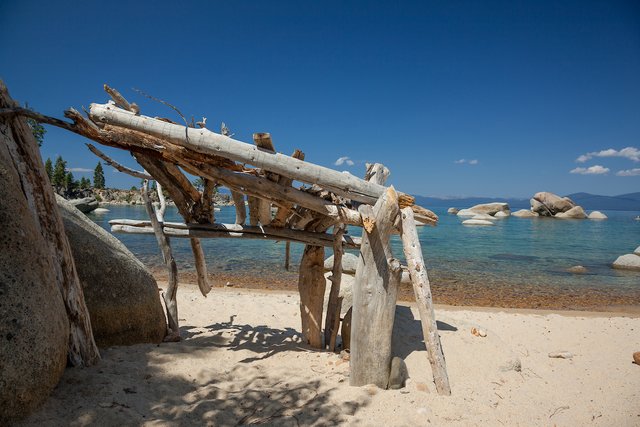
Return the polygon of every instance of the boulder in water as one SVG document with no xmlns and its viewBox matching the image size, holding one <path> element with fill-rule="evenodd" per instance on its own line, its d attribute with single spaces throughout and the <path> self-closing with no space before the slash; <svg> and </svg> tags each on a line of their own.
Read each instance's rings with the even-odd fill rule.
<svg viewBox="0 0 640 427">
<path fill-rule="evenodd" d="M 588 216 L 589 219 L 598 220 L 608 219 L 608 217 L 606 215 L 599 211 L 592 211 Z"/>
<path fill-rule="evenodd" d="M 494 215 L 495 218 L 505 218 L 510 216 L 511 215 L 510 211 L 498 211 L 500 212 L 496 212 Z"/>
<path fill-rule="evenodd" d="M 93 197 L 87 197 L 85 198 L 68 200 L 68 202 L 83 213 L 88 213 L 93 211 L 99 207 L 98 201 Z"/>
<path fill-rule="evenodd" d="M 161 342 L 166 333 L 166 322 L 161 304 L 156 281 L 146 268 L 121 242 L 88 218 L 62 198 L 58 196 L 57 201 L 72 250 L 79 278 L 82 284 L 96 343 L 101 347 L 151 342 L 156 343 Z"/>
<path fill-rule="evenodd" d="M 468 209 L 479 214 L 495 215 L 498 212 L 510 212 L 510 208 L 508 203 L 502 202 L 495 202 L 497 203 L 478 204 Z"/>
<path fill-rule="evenodd" d="M 447 212 L 450 214 L 456 215 L 459 211 L 459 209 L 454 207 L 449 207 L 451 208 L 448 208 Z"/>
<path fill-rule="evenodd" d="M 487 214 L 477 214 L 472 217 L 473 220 L 485 220 L 492 221 L 496 219 L 492 216 Z"/>
<path fill-rule="evenodd" d="M 462 209 L 458 211 L 456 215 L 458 216 L 465 217 L 465 216 L 472 217 L 476 215 L 477 215 L 477 213 L 468 209 Z"/>
<path fill-rule="evenodd" d="M 640 255 L 632 254 L 626 254 L 618 257 L 613 263 L 613 268 L 619 269 L 636 270 L 640 271 Z"/>
<path fill-rule="evenodd" d="M 537 213 L 527 209 L 521 209 L 511 214 L 512 216 L 526 218 L 538 217 L 539 216 Z"/>
<path fill-rule="evenodd" d="M 562 212 L 555 214 L 555 218 L 568 219 L 584 219 L 588 217 L 581 206 L 574 206 L 574 207 L 565 212 Z"/>
<path fill-rule="evenodd" d="M 531 200 L 531 210 L 538 213 L 541 216 L 553 216 L 559 213 L 568 211 L 577 205 L 570 199 L 566 197 L 563 198 L 555 194 L 548 192 L 537 192 Z"/>
</svg>

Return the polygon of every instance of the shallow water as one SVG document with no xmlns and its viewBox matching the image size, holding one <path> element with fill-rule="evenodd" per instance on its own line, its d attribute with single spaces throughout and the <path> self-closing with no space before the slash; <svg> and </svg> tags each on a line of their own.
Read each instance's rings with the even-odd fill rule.
<svg viewBox="0 0 640 427">
<path fill-rule="evenodd" d="M 632 252 L 640 243 L 640 221 L 633 220 L 640 212 L 605 211 L 609 219 L 604 221 L 582 220 L 561 220 L 545 218 L 521 218 L 511 217 L 495 221 L 496 225 L 489 227 L 471 227 L 462 225 L 463 218 L 447 214 L 445 208 L 433 208 L 440 218 L 438 227 L 419 227 L 419 235 L 431 281 L 441 287 L 466 285 L 475 292 L 483 289 L 502 288 L 529 294 L 569 291 L 578 293 L 582 290 L 601 294 L 640 295 L 640 273 L 612 269 L 611 264 L 619 255 Z M 229 239 L 205 239 L 203 243 L 210 271 L 266 278 L 284 277 L 284 242 Z M 155 269 L 163 265 L 159 250 L 152 235 L 115 235 L 150 268 Z M 108 220 L 117 218 L 147 219 L 143 206 L 112 206 L 107 214 L 90 214 L 90 218 L 109 231 Z M 193 270 L 193 263 L 189 242 L 185 239 L 172 239 L 172 247 L 180 269 Z M 234 207 L 222 207 L 215 217 L 218 222 L 233 223 L 235 218 Z M 304 246 L 292 243 L 291 265 L 294 272 L 299 261 Z M 176 209 L 169 206 L 165 220 L 170 221 L 181 221 Z M 565 270 L 576 265 L 582 265 L 589 271 L 585 274 L 571 274 Z M 402 259 L 401 241 L 396 236 L 392 242 L 394 253 Z M 350 233 L 359 234 L 360 228 L 350 228 Z"/>
</svg>

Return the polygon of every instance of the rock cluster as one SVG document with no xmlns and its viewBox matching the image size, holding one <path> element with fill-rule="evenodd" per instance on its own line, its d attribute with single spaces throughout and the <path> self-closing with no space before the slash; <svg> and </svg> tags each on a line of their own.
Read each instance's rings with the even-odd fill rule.
<svg viewBox="0 0 640 427">
<path fill-rule="evenodd" d="M 489 203 L 485 204 L 479 204 L 466 209 L 457 210 L 457 216 L 464 217 L 472 217 L 462 222 L 463 225 L 470 226 L 490 226 L 494 225 L 493 221 L 501 218 L 505 218 L 511 215 L 510 209 L 508 203 Z"/>
<path fill-rule="evenodd" d="M 525 210 L 519 211 L 517 216 L 523 217 L 534 216 L 553 217 L 563 219 L 588 219 L 600 220 L 607 219 L 607 216 L 599 211 L 595 211 L 588 215 L 581 206 L 579 206 L 568 197 L 561 197 L 555 194 L 548 192 L 537 192 L 530 201 L 532 215 L 527 215 Z"/>
</svg>

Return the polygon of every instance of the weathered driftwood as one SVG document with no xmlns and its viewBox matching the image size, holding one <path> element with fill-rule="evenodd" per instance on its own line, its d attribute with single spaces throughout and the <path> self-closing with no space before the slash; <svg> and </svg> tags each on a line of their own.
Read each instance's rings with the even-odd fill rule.
<svg viewBox="0 0 640 427">
<path fill-rule="evenodd" d="M 260 221 L 260 198 L 253 196 L 247 196 L 247 202 L 249 213 L 249 222 L 250 226 L 257 226 Z"/>
<path fill-rule="evenodd" d="M 437 393 L 450 396 L 451 393 L 443 350 L 438 333 L 427 270 L 423 258 L 421 246 L 416 228 L 413 212 L 410 208 L 405 208 L 401 210 L 402 226 L 402 239 L 404 252 L 411 276 L 416 301 L 420 315 L 424 339 L 435 382 Z"/>
<path fill-rule="evenodd" d="M 63 299 L 70 325 L 68 355 L 69 362 L 74 366 L 90 366 L 100 361 L 100 355 L 94 340 L 88 311 L 85 303 L 82 285 L 78 277 L 71 250 L 51 185 L 45 171 L 39 149 L 31 131 L 23 117 L 8 115 L 0 120 L 0 143 L 6 146 L 20 179 L 24 194 L 36 224 L 40 226 L 40 232 L 48 243 L 48 248 L 56 274 L 56 282 Z M 0 109 L 18 109 L 17 103 L 12 100 L 4 83 L 0 80 Z"/>
<path fill-rule="evenodd" d="M 333 254 L 334 258 L 332 272 L 330 277 L 331 287 L 327 306 L 327 310 L 325 324 L 325 347 L 328 347 L 329 351 L 335 351 L 335 347 L 337 335 L 340 324 L 340 317 L 342 300 L 339 296 L 342 276 L 342 262 L 343 250 L 342 237 L 345 231 L 345 224 L 338 224 L 334 226 L 334 233 L 335 243 L 333 247 Z"/>
<path fill-rule="evenodd" d="M 324 247 L 318 246 L 306 245 L 304 250 L 299 269 L 299 275 L 298 286 L 300 297 L 300 305 L 302 328 L 302 340 L 313 348 L 319 349 L 323 348 L 322 319 L 326 282 L 323 274 L 324 270 Z"/>
<path fill-rule="evenodd" d="M 280 241 L 289 241 L 319 246 L 333 247 L 334 243 L 333 235 L 325 233 L 303 231 L 284 228 L 252 226 L 244 226 L 237 224 L 189 224 L 170 222 L 164 222 L 162 225 L 164 233 L 171 237 L 184 238 L 215 238 L 219 237 L 240 238 L 251 238 Z M 109 221 L 113 233 L 146 234 L 153 233 L 150 221 L 141 220 L 116 219 Z M 341 239 L 342 243 L 346 248 L 355 249 L 359 247 L 360 238 L 347 235 L 343 235 Z"/>
<path fill-rule="evenodd" d="M 272 221 L 271 225 L 275 227 L 282 227 L 286 225 L 287 219 L 291 214 L 293 206 L 293 203 L 285 202 L 279 206 L 275 216 Z M 279 176 L 278 183 L 280 186 L 287 187 L 291 186 L 293 181 L 291 178 L 284 176 Z M 300 150 L 296 149 L 292 155 L 292 157 L 300 160 L 304 160 L 305 154 Z"/>
<path fill-rule="evenodd" d="M 110 104 L 90 104 L 90 116 L 94 121 L 140 131 L 201 153 L 220 156 L 236 161 L 253 165 L 260 168 L 311 184 L 317 184 L 342 196 L 365 203 L 374 203 L 385 190 L 384 186 L 363 180 L 351 175 L 309 163 L 278 153 L 273 154 L 254 146 L 205 129 L 188 129 L 183 126 L 132 113 Z M 407 205 L 413 204 L 412 198 L 404 195 Z"/>
<path fill-rule="evenodd" d="M 236 214 L 236 218 L 235 223 L 241 225 L 245 224 L 246 218 L 246 210 L 244 196 L 242 193 L 231 189 L 231 196 L 235 206 Z"/>
<path fill-rule="evenodd" d="M 260 224 L 264 226 L 268 225 L 272 222 L 271 207 L 270 199 L 260 199 L 258 202 L 258 216 Z M 271 153 L 275 153 L 275 149 L 271 137 L 269 133 L 254 133 L 253 138 L 254 142 L 258 148 Z M 278 182 L 279 175 L 264 170 L 267 179 L 273 182 Z"/>
<path fill-rule="evenodd" d="M 285 258 L 284 267 L 286 271 L 289 271 L 290 265 L 290 241 L 287 241 L 285 245 Z"/>
<path fill-rule="evenodd" d="M 142 195 L 147 213 L 150 219 L 150 223 L 152 227 L 152 232 L 155 236 L 169 274 L 168 284 L 166 292 L 161 293 L 164 301 L 167 313 L 168 327 L 166 341 L 173 341 L 180 340 L 179 329 L 179 323 L 177 303 L 178 274 L 176 262 L 173 256 L 169 240 L 162 230 L 162 226 L 150 200 L 148 193 L 148 181 L 145 180 L 142 187 Z"/>
<path fill-rule="evenodd" d="M 362 232 L 361 255 L 358 262 L 353 293 L 353 306 L 351 336 L 350 385 L 359 386 L 373 383 L 382 388 L 387 388 L 389 378 L 391 359 L 391 340 L 394 321 L 397 293 L 402 271 L 399 261 L 394 259 L 390 245 L 390 239 L 399 210 L 397 196 L 394 189 L 390 187 L 372 209 L 369 205 L 361 205 L 360 210 L 371 210 L 374 223 L 371 231 Z"/>
</svg>

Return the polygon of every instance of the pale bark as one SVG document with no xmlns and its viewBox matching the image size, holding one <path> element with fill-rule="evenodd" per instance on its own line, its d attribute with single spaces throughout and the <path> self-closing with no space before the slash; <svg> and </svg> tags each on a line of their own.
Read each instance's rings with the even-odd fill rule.
<svg viewBox="0 0 640 427">
<path fill-rule="evenodd" d="M 342 264 L 343 250 L 342 239 L 345 229 L 344 224 L 336 224 L 334 227 L 334 235 L 335 243 L 333 247 L 333 264 L 332 273 L 330 277 L 331 284 L 331 288 L 328 300 L 324 334 L 325 340 L 325 346 L 328 346 L 329 351 L 335 351 L 336 338 L 340 324 L 340 317 L 342 300 L 339 298 L 342 274 Z"/>
<path fill-rule="evenodd" d="M 299 269 L 299 276 L 298 287 L 300 295 L 300 306 L 302 326 L 302 339 L 304 343 L 308 344 L 313 348 L 319 349 L 323 348 L 322 323 L 322 317 L 324 301 L 324 296 L 326 284 L 324 276 L 324 247 L 307 245 L 304 250 Z"/>
<path fill-rule="evenodd" d="M 401 210 L 402 224 L 402 236 L 403 248 L 411 276 L 416 301 L 420 315 L 423 334 L 429 360 L 434 378 L 437 392 L 443 395 L 450 395 L 451 391 L 446 367 L 446 363 L 437 327 L 429 281 L 426 267 L 424 263 L 421 246 L 411 208 L 405 208 Z"/>
<path fill-rule="evenodd" d="M 246 211 L 244 195 L 237 191 L 231 189 L 231 195 L 234 202 L 236 213 L 236 219 L 235 223 L 241 225 L 245 224 L 246 218 Z"/>
</svg>

